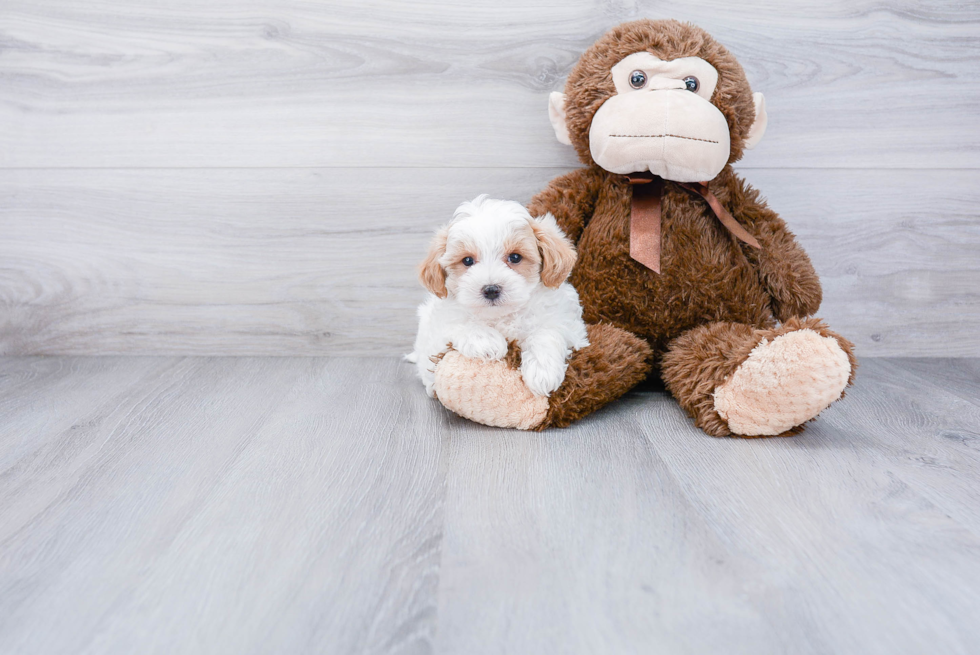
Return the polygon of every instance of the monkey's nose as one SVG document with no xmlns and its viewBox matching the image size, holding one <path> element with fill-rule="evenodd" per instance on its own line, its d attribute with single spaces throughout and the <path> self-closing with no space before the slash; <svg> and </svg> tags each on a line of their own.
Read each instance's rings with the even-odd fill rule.
<svg viewBox="0 0 980 655">
<path fill-rule="evenodd" d="M 487 285 L 482 288 L 482 293 L 485 298 L 489 300 L 493 300 L 498 298 L 500 294 L 501 290 L 498 285 Z"/>
<path fill-rule="evenodd" d="M 649 81 L 646 88 L 651 91 L 660 90 L 670 90 L 674 89 L 687 90 L 684 81 L 671 78 L 657 76 L 653 76 Z"/>
</svg>

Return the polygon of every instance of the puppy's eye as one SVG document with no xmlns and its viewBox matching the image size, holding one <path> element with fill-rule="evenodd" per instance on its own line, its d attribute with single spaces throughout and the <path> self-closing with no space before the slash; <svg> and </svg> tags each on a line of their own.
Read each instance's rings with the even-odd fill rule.
<svg viewBox="0 0 980 655">
<path fill-rule="evenodd" d="M 630 86 L 635 89 L 639 89 L 643 87 L 646 83 L 647 79 L 646 74 L 642 71 L 636 70 L 630 73 L 629 82 Z"/>
<path fill-rule="evenodd" d="M 508 261 L 513 264 L 517 264 L 522 260 L 522 256 L 517 253 L 511 253 L 508 257 Z"/>
<path fill-rule="evenodd" d="M 687 89 L 692 92 L 697 92 L 700 87 L 699 81 L 696 77 L 692 76 L 688 76 L 683 79 Z"/>
<path fill-rule="evenodd" d="M 475 260 L 471 257 L 469 256 L 462 258 L 462 262 L 464 266 L 468 267 L 473 265 Z"/>
</svg>

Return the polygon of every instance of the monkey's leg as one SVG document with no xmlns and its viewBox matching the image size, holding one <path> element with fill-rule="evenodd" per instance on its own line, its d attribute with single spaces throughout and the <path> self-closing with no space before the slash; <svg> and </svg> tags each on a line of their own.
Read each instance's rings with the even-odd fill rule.
<svg viewBox="0 0 980 655">
<path fill-rule="evenodd" d="M 572 354 L 563 383 L 549 398 L 549 410 L 542 423 L 534 428 L 539 430 L 551 427 L 565 427 L 623 395 L 647 377 L 651 370 L 652 350 L 647 342 L 627 331 L 608 324 L 587 325 L 590 345 Z"/>
<path fill-rule="evenodd" d="M 501 427 L 541 430 L 550 427 L 565 427 L 622 395 L 646 377 L 650 370 L 651 350 L 646 342 L 628 332 L 609 325 L 587 325 L 590 345 L 572 354 L 563 383 L 549 398 L 533 395 L 526 388 L 519 372 L 520 354 L 513 344 L 505 361 L 486 361 L 465 358 L 456 351 L 449 351 L 435 367 L 435 389 L 437 397 L 447 408 L 464 417 L 483 424 Z"/>
<path fill-rule="evenodd" d="M 792 318 L 777 328 L 761 329 L 738 323 L 717 322 L 694 328 L 671 342 L 662 360 L 662 376 L 667 387 L 700 428 L 712 436 L 787 436 L 799 432 L 804 424 L 842 396 L 844 389 L 852 383 L 856 367 L 852 343 L 831 331 L 821 320 Z"/>
</svg>

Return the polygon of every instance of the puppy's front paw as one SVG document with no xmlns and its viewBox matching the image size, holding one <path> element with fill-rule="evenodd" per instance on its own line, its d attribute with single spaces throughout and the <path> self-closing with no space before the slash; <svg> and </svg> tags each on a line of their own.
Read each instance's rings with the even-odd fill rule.
<svg viewBox="0 0 980 655">
<path fill-rule="evenodd" d="M 467 358 L 477 358 L 489 360 L 500 360 L 506 356 L 508 348 L 507 342 L 501 334 L 495 330 L 489 329 L 471 332 L 460 335 L 453 341 L 453 347 Z"/>
<path fill-rule="evenodd" d="M 566 368 L 566 364 L 545 364 L 536 359 L 525 358 L 522 362 L 521 373 L 526 386 L 533 394 L 546 397 L 559 388 L 564 380 Z"/>
</svg>

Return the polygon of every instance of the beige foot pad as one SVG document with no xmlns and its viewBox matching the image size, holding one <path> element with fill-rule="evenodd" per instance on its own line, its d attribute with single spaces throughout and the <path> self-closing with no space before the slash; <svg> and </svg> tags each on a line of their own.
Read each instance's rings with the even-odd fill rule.
<svg viewBox="0 0 980 655">
<path fill-rule="evenodd" d="M 488 361 L 465 358 L 458 351 L 449 351 L 438 364 L 435 371 L 435 391 L 440 402 L 447 408 L 465 418 L 485 425 L 526 430 L 540 425 L 547 414 L 549 406 L 548 398 L 532 394 L 525 385 L 519 371 L 509 368 L 504 361 Z"/>
<path fill-rule="evenodd" d="M 850 375 L 850 364 L 847 356 L 833 337 L 825 337 L 810 329 L 799 329 L 759 343 L 734 373 L 714 390 L 714 408 L 728 424 L 733 433 L 746 436 L 767 436 L 778 435 L 813 418 L 841 396 Z"/>
</svg>

